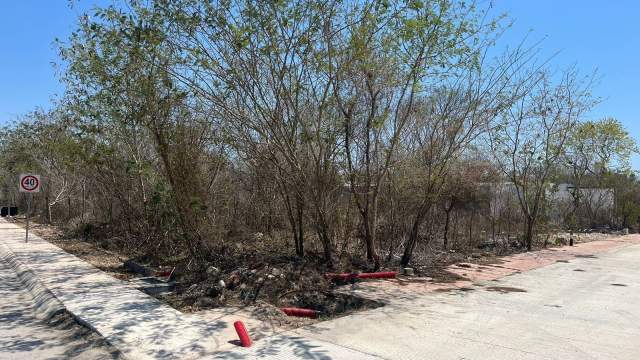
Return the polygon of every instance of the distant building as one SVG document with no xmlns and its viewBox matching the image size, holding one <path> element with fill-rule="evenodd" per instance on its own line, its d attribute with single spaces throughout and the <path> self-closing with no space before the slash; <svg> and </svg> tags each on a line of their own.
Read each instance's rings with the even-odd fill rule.
<svg viewBox="0 0 640 360">
<path fill-rule="evenodd" d="M 613 189 L 607 188 L 580 188 L 578 194 L 575 185 L 566 183 L 550 184 L 545 194 L 546 205 L 544 210 L 551 220 L 560 223 L 574 211 L 577 196 L 578 198 L 579 208 L 575 210 L 575 215 L 580 218 L 586 220 L 589 224 L 581 224 L 585 226 L 597 226 L 611 223 L 615 206 L 615 194 Z M 518 193 L 515 185 L 511 182 L 502 182 L 500 183 L 488 183 L 482 184 L 481 188 L 489 194 L 491 215 L 497 217 L 519 207 Z"/>
</svg>

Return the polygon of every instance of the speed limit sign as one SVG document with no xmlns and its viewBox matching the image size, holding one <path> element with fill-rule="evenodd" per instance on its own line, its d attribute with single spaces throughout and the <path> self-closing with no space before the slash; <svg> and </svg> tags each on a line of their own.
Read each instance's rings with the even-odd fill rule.
<svg viewBox="0 0 640 360">
<path fill-rule="evenodd" d="M 40 176 L 35 174 L 21 174 L 19 177 L 19 191 L 21 192 L 28 193 L 27 199 L 27 203 L 25 235 L 25 242 L 28 242 L 29 236 L 29 227 L 31 208 L 32 197 L 32 193 L 39 193 L 41 185 Z"/>
<path fill-rule="evenodd" d="M 39 175 L 31 174 L 21 174 L 19 178 L 19 191 L 29 193 L 37 193 L 40 191 L 40 187 L 41 183 Z"/>
</svg>

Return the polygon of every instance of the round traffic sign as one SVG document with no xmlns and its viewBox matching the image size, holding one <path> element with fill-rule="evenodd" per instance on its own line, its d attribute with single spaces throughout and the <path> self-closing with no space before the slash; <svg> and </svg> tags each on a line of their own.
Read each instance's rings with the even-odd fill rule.
<svg viewBox="0 0 640 360">
<path fill-rule="evenodd" d="M 22 188 L 26 191 L 33 191 L 39 188 L 39 180 L 37 177 L 30 175 L 26 175 L 28 176 L 23 177 L 20 184 Z"/>
</svg>

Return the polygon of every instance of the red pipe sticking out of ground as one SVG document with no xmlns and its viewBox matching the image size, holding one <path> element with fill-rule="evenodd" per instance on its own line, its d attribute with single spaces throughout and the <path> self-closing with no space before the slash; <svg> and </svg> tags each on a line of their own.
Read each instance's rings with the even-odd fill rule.
<svg viewBox="0 0 640 360">
<path fill-rule="evenodd" d="M 281 308 L 281 309 L 286 315 L 291 316 L 303 317 L 312 318 L 317 318 L 319 311 L 309 309 L 297 308 Z"/>
<path fill-rule="evenodd" d="M 246 347 L 250 347 L 251 345 L 251 340 L 245 327 L 242 321 L 238 321 L 234 322 L 234 327 L 238 335 L 240 342 L 241 346 Z"/>
<path fill-rule="evenodd" d="M 398 272 L 392 271 L 390 272 L 363 273 L 356 274 L 358 273 L 326 273 L 325 278 L 336 281 L 348 281 L 354 279 L 378 279 L 395 278 Z"/>
</svg>

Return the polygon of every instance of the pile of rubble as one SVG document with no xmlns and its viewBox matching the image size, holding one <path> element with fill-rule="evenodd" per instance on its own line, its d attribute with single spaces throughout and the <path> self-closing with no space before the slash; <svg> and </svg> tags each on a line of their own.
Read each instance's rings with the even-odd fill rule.
<svg viewBox="0 0 640 360">
<path fill-rule="evenodd" d="M 243 305 L 256 303 L 261 301 L 279 306 L 287 304 L 287 300 L 280 295 L 292 292 L 315 292 L 319 290 L 323 291 L 328 289 L 329 283 L 316 272 L 303 271 L 292 265 L 284 268 L 264 265 L 252 269 L 245 267 L 240 267 L 227 273 L 215 266 L 209 266 L 199 281 L 194 282 L 187 286 L 177 286 L 175 295 L 179 300 L 176 305 L 180 308 L 186 306 L 190 307 L 194 310 L 230 305 Z"/>
</svg>

